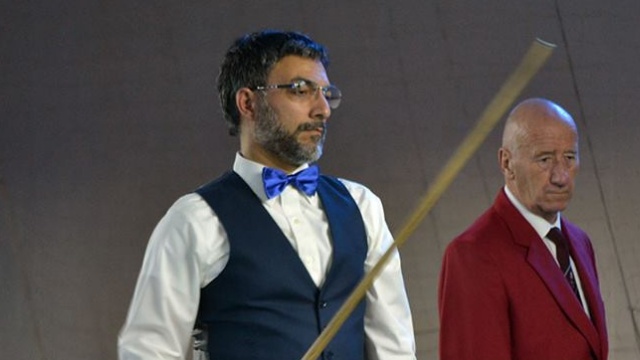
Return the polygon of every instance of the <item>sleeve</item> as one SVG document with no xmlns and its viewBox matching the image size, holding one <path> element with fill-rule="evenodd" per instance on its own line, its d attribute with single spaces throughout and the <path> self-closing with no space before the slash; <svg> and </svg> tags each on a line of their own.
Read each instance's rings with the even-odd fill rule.
<svg viewBox="0 0 640 360">
<path fill-rule="evenodd" d="M 228 257 L 228 243 L 224 242 L 213 242 L 216 231 L 215 222 L 210 221 L 213 213 L 199 197 L 192 194 L 178 201 L 161 220 L 155 228 L 149 241 L 125 323 L 118 337 L 118 355 L 120 360 L 156 359 L 161 360 L 185 359 L 189 352 L 191 336 L 197 314 L 201 287 L 213 279 L 226 263 L 225 245 Z M 201 239 L 211 239 L 207 243 Z"/>
<path fill-rule="evenodd" d="M 411 312 L 401 269 L 401 262 L 399 253 L 396 248 L 381 272 L 375 280 L 366 295 L 365 329 L 367 358 L 371 360 L 415 360 L 415 342 Z M 362 214 L 367 233 L 369 248 L 365 265 L 365 272 L 369 272 L 378 262 L 379 258 L 393 245 L 393 238 L 386 224 L 382 203 L 378 197 L 369 190 L 361 185 L 353 183 L 346 183 Z"/>
<path fill-rule="evenodd" d="M 440 337 L 439 348 L 441 360 L 511 360 L 510 331 L 508 311 L 509 305 L 506 289 L 494 260 L 482 245 L 475 242 L 454 240 L 447 248 L 443 259 L 438 292 L 438 299 L 440 322 Z"/>
</svg>

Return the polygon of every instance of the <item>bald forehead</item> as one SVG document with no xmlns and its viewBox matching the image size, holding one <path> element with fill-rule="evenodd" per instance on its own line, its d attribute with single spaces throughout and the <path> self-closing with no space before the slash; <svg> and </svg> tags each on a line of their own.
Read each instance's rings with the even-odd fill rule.
<svg viewBox="0 0 640 360">
<path fill-rule="evenodd" d="M 573 132 L 577 135 L 577 129 L 574 121 L 570 114 L 557 104 L 545 99 L 530 99 L 522 102 L 515 107 L 508 116 L 505 126 L 503 136 L 503 146 L 508 146 L 518 139 L 537 130 L 553 127 L 563 127 Z"/>
<path fill-rule="evenodd" d="M 575 127 L 575 125 L 571 115 L 558 105 L 546 99 L 530 99 L 522 102 L 513 109 L 509 117 L 510 120 L 517 122 L 553 121 L 564 122 L 573 127 Z"/>
</svg>

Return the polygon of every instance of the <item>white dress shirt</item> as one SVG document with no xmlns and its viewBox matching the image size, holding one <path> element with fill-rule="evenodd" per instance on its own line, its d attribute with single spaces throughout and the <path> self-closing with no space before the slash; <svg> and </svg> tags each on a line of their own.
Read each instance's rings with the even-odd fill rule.
<svg viewBox="0 0 640 360">
<path fill-rule="evenodd" d="M 229 246 L 225 230 L 212 209 L 197 193 L 190 193 L 177 200 L 157 225 L 150 238 L 127 317 L 118 339 L 118 352 L 120 360 L 152 359 L 156 360 L 183 359 L 190 350 L 190 342 L 199 303 L 200 290 L 217 277 L 225 267 L 229 256 Z M 309 197 L 289 185 L 279 197 L 267 199 L 263 187 L 261 177 L 263 165 L 247 160 L 237 153 L 233 169 L 247 183 L 291 243 L 316 285 L 321 287 L 331 262 L 331 246 L 328 224 L 317 194 Z M 367 355 L 370 360 L 415 359 L 415 345 L 412 320 L 401 271 L 400 257 L 396 251 L 366 294 L 365 330 Z M 368 251 L 364 266 L 367 273 L 394 241 L 386 224 L 380 199 L 363 185 L 340 179 L 355 201 L 362 215 L 367 233 Z"/>
<path fill-rule="evenodd" d="M 504 189 L 507 196 L 512 203 L 539 235 L 557 263 L 559 265 L 556 254 L 556 246 L 554 242 L 546 236 L 551 228 L 556 227 L 561 230 L 561 213 L 559 212 L 554 224 L 551 224 L 541 217 L 533 213 L 522 205 L 515 197 L 505 185 Z M 590 315 L 586 300 L 582 288 L 579 273 L 571 257 L 569 257 L 570 267 L 573 272 L 580 297 L 584 310 L 589 317 Z"/>
</svg>

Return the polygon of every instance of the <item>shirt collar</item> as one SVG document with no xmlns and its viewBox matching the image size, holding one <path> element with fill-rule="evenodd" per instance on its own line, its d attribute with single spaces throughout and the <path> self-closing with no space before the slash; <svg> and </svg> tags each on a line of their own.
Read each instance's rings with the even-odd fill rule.
<svg viewBox="0 0 640 360">
<path fill-rule="evenodd" d="M 561 229 L 561 213 L 559 212 L 554 224 L 551 224 L 547 221 L 541 217 L 533 213 L 522 205 L 515 197 L 511 192 L 507 186 L 504 186 L 504 190 L 507 197 L 520 213 L 534 229 L 538 233 L 541 238 L 545 238 L 551 228 L 554 227 Z"/>
<path fill-rule="evenodd" d="M 247 184 L 256 195 L 263 201 L 269 201 L 265 192 L 262 180 L 262 171 L 265 166 L 264 165 L 248 159 L 244 157 L 237 151 L 233 167 L 233 171 L 237 173 Z M 295 173 L 308 167 L 308 164 L 303 164 L 291 173 Z"/>
</svg>

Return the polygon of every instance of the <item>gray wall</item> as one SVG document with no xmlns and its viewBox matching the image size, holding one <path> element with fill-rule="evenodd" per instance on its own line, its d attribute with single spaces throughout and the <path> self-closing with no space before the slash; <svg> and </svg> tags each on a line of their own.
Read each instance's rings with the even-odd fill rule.
<svg viewBox="0 0 640 360">
<path fill-rule="evenodd" d="M 148 237 L 158 220 L 177 197 L 216 176 L 229 167 L 238 143 L 225 132 L 214 83 L 220 58 L 232 39 L 245 32 L 268 27 L 302 30 L 328 46 L 332 54 L 331 80 L 342 87 L 346 98 L 331 120 L 326 152 L 320 164 L 324 171 L 365 183 L 383 199 L 392 232 L 398 231 L 424 192 L 536 37 L 558 44 L 557 51 L 520 97 L 541 96 L 555 100 L 574 114 L 581 130 L 582 167 L 576 196 L 567 216 L 591 233 L 598 257 L 603 293 L 607 307 L 612 360 L 640 359 L 638 326 L 640 306 L 640 189 L 640 127 L 636 116 L 639 98 L 640 4 L 637 0 L 590 1 L 407 1 L 94 1 L 26 0 L 0 4 L 0 350 L 6 359 L 114 359 L 116 334 L 123 323 Z M 501 129 L 494 130 L 401 251 L 414 319 L 420 359 L 436 359 L 438 328 L 436 290 L 442 252 L 447 243 L 491 203 L 501 184 L 496 157 Z"/>
</svg>

